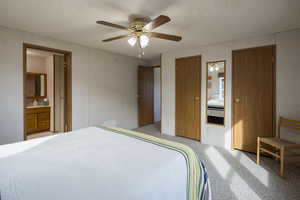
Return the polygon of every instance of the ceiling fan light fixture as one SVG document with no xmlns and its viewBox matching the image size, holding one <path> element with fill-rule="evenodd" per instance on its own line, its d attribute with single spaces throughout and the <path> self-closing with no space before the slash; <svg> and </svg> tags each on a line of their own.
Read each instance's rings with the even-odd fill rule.
<svg viewBox="0 0 300 200">
<path fill-rule="evenodd" d="M 144 34 L 140 36 L 139 39 L 139 43 L 141 48 L 144 48 L 148 46 L 149 42 L 149 37 L 146 35 Z"/>
<path fill-rule="evenodd" d="M 137 42 L 137 38 L 136 37 L 132 37 L 128 39 L 128 43 L 131 45 L 129 46 L 133 46 L 131 47 L 135 46 L 136 42 Z"/>
<path fill-rule="evenodd" d="M 150 38 L 155 38 L 167 40 L 172 41 L 177 41 L 175 42 L 181 41 L 182 37 L 180 36 L 172 35 L 163 33 L 153 32 L 152 31 L 160 26 L 165 24 L 169 22 L 171 20 L 168 16 L 162 15 L 161 15 L 152 20 L 148 17 L 144 17 L 132 16 L 132 18 L 130 18 L 130 23 L 128 27 L 127 27 L 109 22 L 105 21 L 96 21 L 97 24 L 119 29 L 129 31 L 130 33 L 117 36 L 102 40 L 104 42 L 109 42 L 121 39 L 126 38 L 130 46 L 134 47 L 136 44 L 140 50 L 148 46 L 150 41 Z"/>
</svg>

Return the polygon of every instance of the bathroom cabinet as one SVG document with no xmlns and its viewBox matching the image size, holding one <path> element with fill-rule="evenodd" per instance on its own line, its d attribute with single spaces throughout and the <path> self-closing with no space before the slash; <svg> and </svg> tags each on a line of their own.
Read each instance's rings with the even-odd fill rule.
<svg viewBox="0 0 300 200">
<path fill-rule="evenodd" d="M 35 133 L 40 132 L 46 131 L 50 131 L 50 107 L 35 107 L 37 108 L 32 107 L 30 108 L 26 108 L 26 130 L 27 134 Z"/>
</svg>

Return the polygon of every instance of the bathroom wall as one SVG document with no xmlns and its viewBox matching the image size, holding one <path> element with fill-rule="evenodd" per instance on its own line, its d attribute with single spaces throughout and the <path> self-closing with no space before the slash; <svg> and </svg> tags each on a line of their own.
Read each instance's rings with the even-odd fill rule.
<svg viewBox="0 0 300 200">
<path fill-rule="evenodd" d="M 36 73 L 40 73 L 47 74 L 46 59 L 47 58 L 43 56 L 33 55 L 27 54 L 27 72 Z M 26 99 L 27 106 L 28 105 L 32 105 L 34 100 L 35 99 Z M 47 86 L 49 85 L 47 82 Z M 47 89 L 48 91 L 48 88 Z"/>
<path fill-rule="evenodd" d="M 46 58 L 44 57 L 39 56 L 27 55 L 27 72 L 40 73 L 46 73 Z"/>
</svg>

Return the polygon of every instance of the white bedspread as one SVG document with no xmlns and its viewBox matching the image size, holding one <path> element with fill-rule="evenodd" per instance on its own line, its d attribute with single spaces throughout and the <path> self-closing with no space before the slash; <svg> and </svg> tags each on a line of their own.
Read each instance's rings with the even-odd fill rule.
<svg viewBox="0 0 300 200">
<path fill-rule="evenodd" d="M 0 146 L 0 190 L 1 200 L 186 200 L 187 178 L 187 170 L 185 158 L 178 152 L 120 134 L 115 133 L 99 128 L 91 127 L 68 133 L 14 144 L 4 145 Z"/>
</svg>

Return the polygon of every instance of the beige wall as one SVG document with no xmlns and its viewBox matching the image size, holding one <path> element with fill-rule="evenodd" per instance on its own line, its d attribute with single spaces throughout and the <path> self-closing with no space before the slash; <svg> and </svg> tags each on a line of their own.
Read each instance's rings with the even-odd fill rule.
<svg viewBox="0 0 300 200">
<path fill-rule="evenodd" d="M 294 31 L 278 34 L 276 39 L 277 41 L 277 112 L 278 116 L 281 116 L 293 119 L 300 120 L 300 77 L 300 61 L 300 30 Z M 282 130 L 281 136 L 285 139 L 290 140 L 294 142 L 300 143 L 300 133 L 293 133 L 286 130 Z"/>
<path fill-rule="evenodd" d="M 138 59 L 128 57 L 78 45 L 49 38 L 26 32 L 0 27 L 0 93 L 5 94 L 0 100 L 0 144 L 15 142 L 23 140 L 23 60 L 22 53 L 23 43 L 29 43 L 59 49 L 67 50 L 72 52 L 72 79 L 73 83 L 72 94 L 72 118 L 73 130 L 104 123 L 108 121 L 112 121 L 118 126 L 131 129 L 137 127 L 137 101 L 136 97 L 137 91 L 137 66 L 145 64 Z"/>
<path fill-rule="evenodd" d="M 299 90 L 300 80 L 298 77 L 300 73 L 299 68 L 300 36 L 300 30 L 286 32 L 230 42 L 213 45 L 203 46 L 192 49 L 182 49 L 175 52 L 162 53 L 162 133 L 170 135 L 175 135 L 175 59 L 179 57 L 198 55 L 202 55 L 201 108 L 201 139 L 203 143 L 210 144 L 227 148 L 231 148 L 231 119 L 232 115 L 231 110 L 231 54 L 232 50 L 268 45 L 277 44 L 277 116 L 281 115 L 300 120 L 300 95 Z M 218 126 L 206 124 L 205 119 L 206 97 L 206 62 L 219 60 L 226 60 L 226 73 L 225 120 L 225 126 Z M 293 137 L 288 136 L 288 139 L 296 138 L 299 139 L 300 135 L 293 135 Z"/>
<path fill-rule="evenodd" d="M 46 73 L 46 59 L 44 57 L 28 55 L 27 58 L 27 72 L 38 73 Z"/>
<path fill-rule="evenodd" d="M 53 105 L 54 101 L 54 90 L 53 86 L 54 82 L 53 78 L 54 76 L 54 70 L 53 55 L 51 55 L 45 58 L 45 63 L 47 75 L 47 98 L 49 102 L 50 110 L 50 131 L 54 131 L 54 109 Z"/>
</svg>

